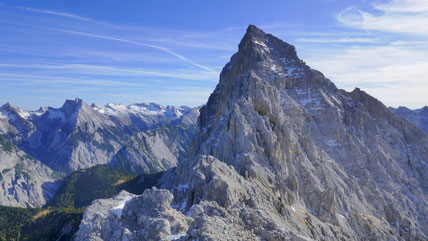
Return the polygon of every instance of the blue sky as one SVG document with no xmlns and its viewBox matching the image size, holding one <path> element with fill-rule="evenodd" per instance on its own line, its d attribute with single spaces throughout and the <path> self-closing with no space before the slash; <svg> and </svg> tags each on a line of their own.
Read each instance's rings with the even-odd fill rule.
<svg viewBox="0 0 428 241">
<path fill-rule="evenodd" d="M 0 103 L 10 102 L 28 110 L 34 110 L 41 106 L 61 106 L 65 99 L 81 98 L 90 103 L 105 104 L 109 102 L 127 104 L 143 102 L 155 102 L 166 105 L 182 105 L 197 106 L 205 102 L 217 83 L 219 73 L 234 52 L 248 25 L 252 24 L 296 46 L 299 56 L 312 67 L 321 71 L 339 87 L 349 91 L 358 86 L 390 106 L 404 105 L 415 109 L 428 104 L 428 0 L 416 0 L 369 1 L 361 0 L 243 1 L 190 1 L 90 0 L 47 0 L 43 1 L 25 0 L 0 0 Z"/>
</svg>

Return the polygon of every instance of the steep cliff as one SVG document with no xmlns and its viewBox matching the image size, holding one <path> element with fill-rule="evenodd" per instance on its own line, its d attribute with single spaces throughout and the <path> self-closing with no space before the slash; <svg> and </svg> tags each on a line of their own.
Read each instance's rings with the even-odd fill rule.
<svg viewBox="0 0 428 241">
<path fill-rule="evenodd" d="M 201 108 L 197 131 L 193 142 L 189 159 L 182 170 L 176 169 L 166 172 L 159 182 L 160 186 L 173 194 L 174 198 L 164 198 L 162 211 L 152 214 L 150 223 L 156 218 L 162 225 L 152 225 L 150 231 L 138 218 L 138 213 L 129 212 L 124 215 L 98 217 L 97 222 L 88 212 L 81 224 L 77 237 L 86 237 L 90 233 L 98 233 L 91 239 L 120 240 L 125 237 L 129 240 L 157 238 L 160 233 L 164 239 L 173 237 L 182 240 L 401 240 L 427 240 L 428 229 L 428 139 L 420 130 L 394 114 L 378 100 L 359 89 L 348 92 L 339 89 L 321 73 L 312 69 L 299 59 L 293 46 L 251 25 L 239 45 L 239 49 L 222 71 L 219 83 L 205 106 Z M 171 224 L 178 221 L 165 218 L 164 211 L 172 207 L 192 219 L 181 221 L 183 229 L 175 230 Z M 166 191 L 147 190 L 143 196 L 132 197 L 136 201 L 123 202 L 124 210 L 151 193 L 153 199 L 167 196 Z M 113 235 L 106 233 L 113 222 L 119 230 Z M 106 210 L 101 206 L 91 206 L 91 213 L 95 209 Z M 140 213 L 148 212 L 142 204 Z M 183 220 L 178 213 L 175 218 Z"/>
<path fill-rule="evenodd" d="M 46 203 L 55 193 L 60 184 L 59 178 L 62 177 L 48 167 L 32 156 L 27 154 L 14 145 L 7 137 L 0 135 L 0 205 L 6 206 L 29 207 L 39 207 Z"/>
</svg>

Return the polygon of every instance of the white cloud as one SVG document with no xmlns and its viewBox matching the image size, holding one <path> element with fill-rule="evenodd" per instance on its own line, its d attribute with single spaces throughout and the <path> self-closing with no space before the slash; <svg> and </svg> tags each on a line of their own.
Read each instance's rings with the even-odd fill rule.
<svg viewBox="0 0 428 241">
<path fill-rule="evenodd" d="M 428 46 L 428 0 L 392 0 L 385 3 L 372 5 L 372 11 L 363 11 L 354 7 L 348 8 L 338 14 L 337 19 L 343 24 L 353 30 L 360 31 L 360 36 L 363 40 L 365 34 L 370 39 L 382 39 L 367 46 L 364 40 L 342 45 L 338 48 L 327 41 L 322 49 L 308 54 L 308 62 L 313 67 L 320 70 L 340 88 L 351 90 L 356 87 L 360 87 L 389 106 L 407 106 L 411 108 L 419 108 L 428 104 Z"/>
<path fill-rule="evenodd" d="M 387 12 L 401 13 L 405 12 L 410 13 L 428 13 L 428 2 L 425 0 L 394 0 L 386 4 L 379 4 L 375 6 L 376 9 L 381 10 Z"/>
<path fill-rule="evenodd" d="M 350 90 L 356 87 L 360 87 L 366 90 L 382 101 L 387 105 L 395 106 L 404 105 L 414 108 L 423 106 L 428 104 L 428 69 L 428 44 L 422 45 L 415 49 L 412 43 L 401 42 L 400 44 L 393 43 L 385 46 L 356 46 L 332 51 L 331 49 L 317 53 L 313 56 L 309 56 L 308 62 L 315 68 L 321 71 L 341 88 Z M 396 94 L 402 89 L 403 94 Z M 417 90 L 411 95 L 411 90 Z"/>
<path fill-rule="evenodd" d="M 428 0 L 393 0 L 384 4 L 374 4 L 373 9 L 382 12 L 379 15 L 360 10 L 354 7 L 348 8 L 338 14 L 338 20 L 345 25 L 355 28 L 366 30 L 372 30 L 395 33 L 403 33 L 424 36 L 428 36 L 428 29 L 427 25 L 428 21 Z"/>
<path fill-rule="evenodd" d="M 405 106 L 414 109 L 420 108 L 428 104 L 428 98 L 426 94 L 428 90 L 427 86 L 423 84 L 419 85 L 410 84 L 410 85 L 404 82 L 387 88 L 381 87 L 366 89 L 368 93 L 386 103 L 390 106 L 394 107 Z"/>
</svg>

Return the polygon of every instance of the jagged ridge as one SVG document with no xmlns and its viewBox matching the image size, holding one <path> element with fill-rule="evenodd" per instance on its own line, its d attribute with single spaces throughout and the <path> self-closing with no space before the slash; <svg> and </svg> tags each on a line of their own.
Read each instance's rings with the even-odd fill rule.
<svg viewBox="0 0 428 241">
<path fill-rule="evenodd" d="M 66 101 L 61 108 L 42 107 L 37 111 L 24 111 L 9 103 L 0 107 L 0 132 L 9 136 L 18 147 L 36 157 L 55 170 L 65 173 L 69 173 L 76 170 L 110 162 L 118 150 L 136 133 L 169 125 L 178 125 L 182 124 L 191 125 L 195 122 L 197 108 L 167 106 L 163 106 L 153 103 L 134 104 L 126 106 L 110 103 L 105 106 L 89 105 L 80 99 Z M 144 173 L 150 171 L 143 168 Z"/>
<path fill-rule="evenodd" d="M 197 131 L 187 166 L 181 170 L 176 169 L 165 173 L 159 184 L 175 195 L 172 201 L 164 191 L 149 190 L 145 195 L 132 198 L 132 206 L 147 199 L 149 193 L 166 201 L 158 213 L 152 213 L 148 210 L 140 210 L 142 216 L 150 222 L 162 220 L 153 237 L 134 221 L 140 215 L 131 212 L 116 218 L 113 213 L 106 218 L 93 215 L 97 208 L 105 211 L 102 206 L 92 206 L 82 222 L 78 236 L 83 239 L 92 233 L 109 240 L 158 237 L 164 238 L 172 234 L 180 235 L 181 240 L 222 240 L 226 239 L 265 240 L 421 240 L 427 239 L 428 192 L 427 181 L 428 139 L 420 130 L 399 118 L 385 107 L 382 103 L 359 89 L 349 92 L 340 90 L 319 72 L 311 69 L 296 56 L 294 47 L 258 29 L 254 26 L 249 26 L 237 52 L 221 73 L 219 83 L 200 114 Z M 181 223 L 179 231 L 170 227 L 171 215 Z M 183 215 L 172 212 L 172 206 L 193 219 L 183 220 Z M 106 225 L 100 228 L 91 222 L 102 222 Z M 114 225 L 116 231 L 114 235 L 109 232 Z M 114 200 L 117 204 L 126 193 Z"/>
</svg>

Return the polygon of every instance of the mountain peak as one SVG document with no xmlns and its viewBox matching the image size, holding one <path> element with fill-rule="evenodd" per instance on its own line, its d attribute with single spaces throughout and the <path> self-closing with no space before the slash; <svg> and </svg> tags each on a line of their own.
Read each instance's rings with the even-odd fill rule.
<svg viewBox="0 0 428 241">
<path fill-rule="evenodd" d="M 0 107 L 2 109 L 16 109 L 19 107 L 17 107 L 11 103 L 9 102 L 6 103 Z"/>
<path fill-rule="evenodd" d="M 249 25 L 245 34 L 240 43 L 238 47 L 240 51 L 247 51 L 252 49 L 252 50 L 259 45 L 261 45 L 265 44 L 266 38 L 266 33 L 260 29 L 253 25 Z"/>
<path fill-rule="evenodd" d="M 285 42 L 278 38 L 270 34 L 266 33 L 262 30 L 253 25 L 249 25 L 245 34 L 239 45 L 239 50 L 247 51 L 255 50 L 259 52 L 265 52 L 266 54 L 270 54 L 280 58 L 288 58 L 286 59 L 292 58 L 301 61 L 297 58 L 297 54 L 294 46 Z"/>
<path fill-rule="evenodd" d="M 77 98 L 73 100 L 69 99 L 66 100 L 63 105 L 62 108 L 67 107 L 65 108 L 69 107 L 80 106 L 83 104 L 83 100 L 79 98 Z"/>
<path fill-rule="evenodd" d="M 8 113 L 8 116 L 11 121 L 15 121 L 18 116 L 24 119 L 28 118 L 30 115 L 30 113 L 21 109 L 18 107 L 9 102 L 7 102 L 7 103 L 0 107 L 0 111 L 1 110 L 6 113 Z"/>
<path fill-rule="evenodd" d="M 252 25 L 250 24 L 247 29 L 246 34 L 248 34 L 254 36 L 264 37 L 267 34 L 264 31 L 258 28 L 254 25 Z"/>
<path fill-rule="evenodd" d="M 396 116 L 389 112 L 383 104 L 360 89 L 356 89 L 351 93 L 339 90 L 321 73 L 311 69 L 298 59 L 294 47 L 250 25 L 236 53 L 222 71 L 219 83 L 205 106 L 201 108 L 198 126 L 188 157 L 178 169 L 166 172 L 159 180 L 160 187 L 170 189 L 165 207 L 180 207 L 180 211 L 192 217 L 183 231 L 188 240 L 202 238 L 217 240 L 229 239 L 288 240 L 302 239 L 307 240 L 360 240 L 364 238 L 376 240 L 403 239 L 426 240 L 427 231 L 422 228 L 427 226 L 428 206 L 427 192 L 428 174 L 426 167 L 428 139 L 412 125 L 407 126 Z M 133 214 L 125 221 L 124 216 L 113 219 L 106 215 L 95 220 L 90 214 L 108 212 L 114 204 L 103 207 L 97 204 L 89 208 L 77 236 L 83 238 L 96 233 L 103 237 L 110 237 L 110 229 L 103 230 L 98 223 L 120 223 L 119 231 L 131 227 L 138 227 Z M 146 210 L 153 207 L 139 201 L 125 204 L 124 214 L 129 210 Z M 146 229 L 133 229 L 126 237 L 138 240 L 145 236 Z M 226 230 L 226 234 L 216 235 L 216 230 Z M 201 221 L 200 217 L 211 216 L 210 220 Z M 162 218 L 164 214 L 157 214 L 152 218 Z M 213 209 L 222 215 L 211 215 Z M 401 190 L 392 195 L 389 190 Z M 155 198 L 166 200 L 162 194 Z M 254 224 L 262 229 L 255 231 Z M 233 223 L 232 229 L 226 229 Z"/>
<path fill-rule="evenodd" d="M 58 109 L 66 115 L 70 115 L 79 112 L 82 108 L 84 109 L 88 109 L 91 107 L 85 108 L 84 107 L 88 105 L 81 99 L 79 98 L 77 98 L 73 100 L 67 99 L 61 108 Z"/>
<path fill-rule="evenodd" d="M 241 73 L 253 69 L 261 69 L 262 66 L 271 66 L 265 70 L 273 69 L 271 71 L 278 73 L 282 71 L 284 74 L 291 75 L 292 70 L 307 68 L 303 61 L 298 58 L 295 47 L 270 34 L 265 33 L 265 32 L 253 25 L 249 25 L 245 34 L 239 44 L 237 53 L 232 57 L 230 62 L 225 67 L 226 72 L 234 67 L 238 67 L 230 72 L 232 73 L 239 72 Z"/>
</svg>

